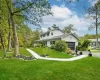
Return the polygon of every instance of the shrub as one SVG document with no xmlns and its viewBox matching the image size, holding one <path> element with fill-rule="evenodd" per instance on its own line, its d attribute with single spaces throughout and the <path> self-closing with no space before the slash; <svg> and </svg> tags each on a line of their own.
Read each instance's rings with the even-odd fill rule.
<svg viewBox="0 0 100 80">
<path fill-rule="evenodd" d="M 69 47 L 66 52 L 69 54 L 72 54 L 72 51 Z"/>
<path fill-rule="evenodd" d="M 43 44 L 39 43 L 34 47 L 41 47 L 42 45 Z"/>
<path fill-rule="evenodd" d="M 55 50 L 62 52 L 66 52 L 66 51 L 68 47 L 66 42 L 61 40 L 59 40 L 55 42 Z"/>
<path fill-rule="evenodd" d="M 55 49 L 55 45 L 53 43 L 50 48 L 53 49 Z"/>
<path fill-rule="evenodd" d="M 81 51 L 87 50 L 90 44 L 90 40 L 83 40 L 85 41 L 80 41 L 78 42 L 78 46 L 76 48 Z"/>
</svg>

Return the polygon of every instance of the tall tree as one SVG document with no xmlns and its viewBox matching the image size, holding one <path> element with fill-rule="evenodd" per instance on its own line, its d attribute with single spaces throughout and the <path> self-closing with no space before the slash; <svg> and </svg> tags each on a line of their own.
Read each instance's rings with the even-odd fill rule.
<svg viewBox="0 0 100 80">
<path fill-rule="evenodd" d="M 8 31 L 7 32 L 8 26 L 8 19 L 7 21 L 8 17 L 8 13 L 7 15 L 8 11 L 6 7 L 8 6 L 5 5 L 5 1 L 4 0 L 0 0 L 0 42 L 1 42 L 4 53 L 4 57 L 6 57 L 6 49 L 5 44 L 6 46 L 5 42 L 6 43 Z"/>
<path fill-rule="evenodd" d="M 95 5 L 88 9 L 89 14 L 88 18 L 94 20 L 95 20 L 91 25 L 89 28 L 90 29 L 94 29 L 95 27 L 96 35 L 96 39 L 97 39 L 96 43 L 96 47 L 99 47 L 98 42 L 98 30 L 100 27 L 100 0 L 95 4 Z"/>
<path fill-rule="evenodd" d="M 66 33 L 71 33 L 72 31 L 76 31 L 76 30 L 73 26 L 72 24 L 67 25 L 69 26 L 64 27 L 63 32 Z"/>
<path fill-rule="evenodd" d="M 27 22 L 29 22 L 35 25 L 39 25 L 42 21 L 42 18 L 43 16 L 51 14 L 50 9 L 51 9 L 50 6 L 49 2 L 46 0 L 5 0 L 9 13 L 12 27 L 14 42 L 14 56 L 18 55 L 19 53 L 19 45 L 18 41 L 17 30 L 14 19 L 16 16 L 20 16 Z"/>
<path fill-rule="evenodd" d="M 10 15 L 8 13 L 8 23 L 9 27 L 8 40 L 8 46 L 7 50 L 8 52 L 11 51 L 11 41 L 12 35 L 11 24 Z"/>
</svg>

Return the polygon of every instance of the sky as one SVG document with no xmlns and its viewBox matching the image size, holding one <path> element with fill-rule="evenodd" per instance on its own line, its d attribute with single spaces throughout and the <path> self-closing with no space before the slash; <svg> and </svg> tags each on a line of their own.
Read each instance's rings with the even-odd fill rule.
<svg viewBox="0 0 100 80">
<path fill-rule="evenodd" d="M 75 0 L 73 0 L 73 2 L 69 4 L 65 4 L 64 0 L 49 0 L 49 1 L 51 5 L 51 12 L 53 13 L 53 17 L 52 15 L 44 16 L 43 19 L 43 23 L 41 24 L 41 28 L 44 32 L 47 31 L 48 27 L 50 27 L 54 24 L 55 24 L 61 29 L 62 29 L 70 24 L 72 24 L 75 26 L 73 27 L 77 29 L 76 34 L 80 36 L 82 36 L 86 34 L 95 34 L 95 30 L 91 30 L 91 32 L 88 28 L 91 24 L 93 22 L 87 19 L 86 18 L 87 13 L 86 10 L 90 7 L 94 5 L 97 1 L 98 0 L 80 0 L 79 2 L 75 2 Z M 34 25 L 29 25 L 30 28 L 31 26 L 32 30 Z"/>
</svg>

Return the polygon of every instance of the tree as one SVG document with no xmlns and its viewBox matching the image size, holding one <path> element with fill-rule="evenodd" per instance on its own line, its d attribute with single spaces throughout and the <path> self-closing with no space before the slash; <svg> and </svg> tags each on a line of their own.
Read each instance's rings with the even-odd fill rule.
<svg viewBox="0 0 100 80">
<path fill-rule="evenodd" d="M 0 41 L 2 45 L 2 48 L 4 52 L 4 57 L 6 57 L 6 44 L 7 40 L 8 30 L 7 31 L 8 27 L 8 19 L 7 21 L 8 17 L 8 14 L 7 16 L 8 11 L 5 4 L 4 0 L 0 0 Z"/>
<path fill-rule="evenodd" d="M 76 30 L 73 26 L 72 24 L 67 25 L 69 26 L 64 27 L 63 32 L 66 33 L 71 33 L 72 31 L 76 31 Z"/>
<path fill-rule="evenodd" d="M 8 23 L 9 27 L 8 40 L 8 49 L 7 50 L 8 52 L 11 51 L 11 40 L 12 36 L 11 23 L 10 16 L 8 14 Z"/>
<path fill-rule="evenodd" d="M 52 28 L 54 29 L 58 29 L 60 28 L 55 25 L 57 24 L 53 24 Z"/>
<path fill-rule="evenodd" d="M 79 40 L 77 48 L 79 50 L 87 50 L 89 46 L 91 41 L 86 39 L 82 40 Z"/>
<path fill-rule="evenodd" d="M 7 7 L 7 8 L 9 12 L 10 19 L 13 33 L 14 43 L 14 56 L 18 55 L 19 53 L 19 45 L 18 41 L 17 30 L 14 19 L 16 16 L 21 16 L 24 20 L 25 22 L 29 22 L 35 25 L 39 25 L 42 21 L 42 18 L 43 16 L 51 14 L 50 10 L 50 8 L 51 10 L 50 5 L 47 0 L 12 0 L 14 1 L 10 0 L 5 0 Z"/>
<path fill-rule="evenodd" d="M 48 27 L 48 31 L 52 30 L 50 29 L 52 28 Z"/>
<path fill-rule="evenodd" d="M 4 57 L 6 57 L 6 46 L 5 48 L 6 43 L 5 45 L 7 38 L 7 32 L 8 34 L 7 30 L 8 28 L 7 21 L 1 20 L 0 21 L 0 42 L 1 42 L 4 53 Z M 2 23 L 2 21 L 3 21 L 3 22 Z"/>
<path fill-rule="evenodd" d="M 98 42 L 98 29 L 100 28 L 99 24 L 100 26 L 100 21 L 99 23 L 100 19 L 100 1 L 98 1 L 95 5 L 88 9 L 89 14 L 88 18 L 94 20 L 95 20 L 91 25 L 89 28 L 90 30 L 95 28 L 96 34 L 96 39 L 97 39 L 96 43 L 96 47 L 99 47 Z"/>
</svg>

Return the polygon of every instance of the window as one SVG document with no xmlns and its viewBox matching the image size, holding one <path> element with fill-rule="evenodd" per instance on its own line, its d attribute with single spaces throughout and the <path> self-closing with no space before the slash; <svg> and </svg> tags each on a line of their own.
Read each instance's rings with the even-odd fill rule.
<svg viewBox="0 0 100 80">
<path fill-rule="evenodd" d="M 45 37 L 45 34 L 42 36 Z"/>
<path fill-rule="evenodd" d="M 51 46 L 53 44 L 55 44 L 55 41 L 50 41 Z"/>
<path fill-rule="evenodd" d="M 50 34 L 53 35 L 53 33 Z"/>
<path fill-rule="evenodd" d="M 48 31 L 47 36 L 49 36 L 49 32 Z"/>
</svg>

